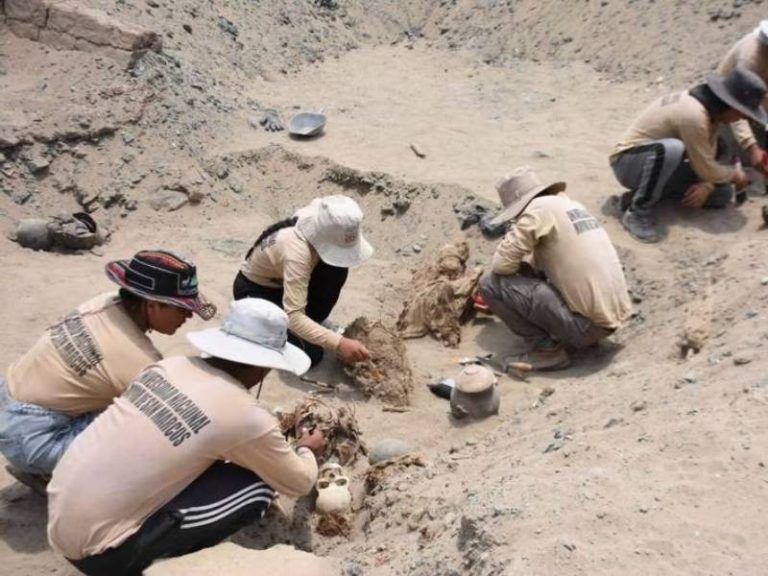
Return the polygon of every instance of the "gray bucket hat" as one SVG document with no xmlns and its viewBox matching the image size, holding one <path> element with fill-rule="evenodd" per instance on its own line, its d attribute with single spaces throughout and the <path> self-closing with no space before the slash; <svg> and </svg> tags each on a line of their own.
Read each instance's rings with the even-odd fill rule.
<svg viewBox="0 0 768 576">
<path fill-rule="evenodd" d="M 707 76 L 706 83 L 716 96 L 732 108 L 740 112 L 749 118 L 763 125 L 768 122 L 768 115 L 762 107 L 762 103 L 768 89 L 762 79 L 754 73 L 741 67 L 737 67 L 725 76 L 714 73 Z"/>
</svg>

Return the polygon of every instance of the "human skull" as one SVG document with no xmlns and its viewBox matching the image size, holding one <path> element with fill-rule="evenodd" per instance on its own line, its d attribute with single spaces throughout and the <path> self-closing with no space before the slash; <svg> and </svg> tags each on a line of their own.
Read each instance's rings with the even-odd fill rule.
<svg viewBox="0 0 768 576">
<path fill-rule="evenodd" d="M 327 463 L 321 467 L 319 472 L 316 487 L 318 494 L 316 501 L 316 508 L 319 512 L 324 514 L 333 513 L 346 513 L 350 511 L 351 507 L 351 494 L 349 490 L 349 479 L 345 474 L 343 469 L 340 465 L 333 463 Z"/>
</svg>

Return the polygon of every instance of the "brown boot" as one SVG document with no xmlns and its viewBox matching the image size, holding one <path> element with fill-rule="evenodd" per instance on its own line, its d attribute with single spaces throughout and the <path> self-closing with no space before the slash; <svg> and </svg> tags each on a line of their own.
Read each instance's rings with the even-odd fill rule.
<svg viewBox="0 0 768 576">
<path fill-rule="evenodd" d="M 564 369 L 571 366 L 571 360 L 569 355 L 564 346 L 549 340 L 547 343 L 552 345 L 540 345 L 528 352 L 520 356 L 507 358 L 505 363 L 508 368 L 512 364 L 517 363 L 529 366 L 528 370 L 535 371 L 552 371 Z"/>
<path fill-rule="evenodd" d="M 559 346 L 551 349 L 534 349 L 527 354 L 527 360 L 534 371 L 552 371 L 565 369 L 571 366 L 571 360 L 569 354 L 563 346 Z"/>
</svg>

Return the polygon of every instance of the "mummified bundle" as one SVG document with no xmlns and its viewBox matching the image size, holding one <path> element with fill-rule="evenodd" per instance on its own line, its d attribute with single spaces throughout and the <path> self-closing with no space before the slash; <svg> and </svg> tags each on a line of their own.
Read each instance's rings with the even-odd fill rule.
<svg viewBox="0 0 768 576">
<path fill-rule="evenodd" d="M 297 431 L 303 428 L 317 427 L 324 435 L 326 440 L 325 452 L 320 459 L 326 461 L 333 458 L 342 465 L 353 463 L 359 454 L 367 455 L 367 449 L 360 437 L 361 433 L 353 411 L 350 407 L 340 407 L 336 409 L 317 398 L 306 398 L 290 412 L 280 414 L 280 423 L 282 432 L 287 436 L 295 437 Z"/>
<path fill-rule="evenodd" d="M 465 240 L 451 244 L 447 244 L 440 250 L 436 263 L 414 272 L 407 298 L 397 322 L 397 327 L 404 338 L 416 338 L 430 334 L 442 341 L 447 346 L 456 347 L 461 340 L 460 323 L 468 317 L 471 310 L 471 300 L 476 290 L 479 279 L 482 272 L 481 268 L 468 269 L 466 265 L 469 258 L 469 247 Z"/>
</svg>

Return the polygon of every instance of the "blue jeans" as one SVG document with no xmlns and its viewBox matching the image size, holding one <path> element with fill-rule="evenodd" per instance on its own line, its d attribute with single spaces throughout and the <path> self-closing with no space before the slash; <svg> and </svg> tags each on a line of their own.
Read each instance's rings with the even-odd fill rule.
<svg viewBox="0 0 768 576">
<path fill-rule="evenodd" d="M 30 403 L 17 402 L 8 395 L 5 380 L 0 376 L 0 453 L 15 467 L 23 471 L 34 474 L 50 474 L 72 441 L 93 421 L 98 413 L 89 413 L 74 417 Z"/>
</svg>

